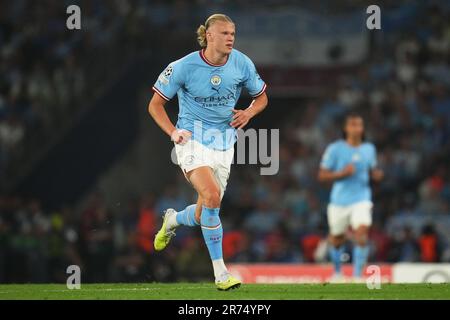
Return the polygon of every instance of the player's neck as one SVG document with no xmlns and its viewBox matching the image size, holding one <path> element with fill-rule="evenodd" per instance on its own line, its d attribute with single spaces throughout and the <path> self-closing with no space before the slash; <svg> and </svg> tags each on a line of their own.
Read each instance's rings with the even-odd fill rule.
<svg viewBox="0 0 450 320">
<path fill-rule="evenodd" d="M 229 55 L 220 53 L 214 50 L 209 47 L 208 46 L 205 50 L 204 48 L 204 55 L 207 60 L 212 64 L 217 65 L 223 65 L 227 62 L 228 58 L 228 56 Z"/>
<path fill-rule="evenodd" d="M 355 137 L 355 138 L 348 137 L 346 140 L 346 142 L 350 145 L 354 147 L 356 147 L 362 144 L 362 139 L 360 138 Z"/>
</svg>

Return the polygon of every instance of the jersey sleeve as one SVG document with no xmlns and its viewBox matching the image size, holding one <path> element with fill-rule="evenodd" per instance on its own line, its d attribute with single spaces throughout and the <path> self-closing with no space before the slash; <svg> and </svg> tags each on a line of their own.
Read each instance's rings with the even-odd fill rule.
<svg viewBox="0 0 450 320">
<path fill-rule="evenodd" d="M 261 95 L 265 92 L 267 86 L 265 82 L 261 78 L 258 73 L 254 64 L 247 56 L 244 56 L 245 64 L 245 78 L 244 85 L 252 97 L 255 98 Z"/>
<path fill-rule="evenodd" d="M 152 89 L 156 93 L 160 96 L 167 101 L 171 100 L 175 96 L 177 92 L 182 86 L 184 83 L 184 72 L 183 67 L 179 60 L 168 65 L 164 71 L 160 74 Z"/>
<path fill-rule="evenodd" d="M 373 144 L 372 146 L 372 150 L 371 154 L 370 163 L 369 162 L 370 169 L 373 169 L 378 165 L 377 160 L 377 153 L 376 148 Z"/>
<path fill-rule="evenodd" d="M 331 145 L 329 145 L 326 149 L 323 155 L 320 163 L 320 167 L 324 169 L 330 170 L 334 170 L 336 165 L 336 150 L 335 146 Z"/>
</svg>

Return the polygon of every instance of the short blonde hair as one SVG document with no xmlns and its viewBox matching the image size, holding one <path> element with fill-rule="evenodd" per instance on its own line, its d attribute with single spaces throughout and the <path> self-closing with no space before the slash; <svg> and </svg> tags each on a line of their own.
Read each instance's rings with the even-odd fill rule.
<svg viewBox="0 0 450 320">
<path fill-rule="evenodd" d="M 231 19 L 231 18 L 224 14 L 212 14 L 206 21 L 204 25 L 200 25 L 197 30 L 197 40 L 199 44 L 202 48 L 206 48 L 207 46 L 206 32 L 209 28 L 213 24 L 218 21 L 234 23 Z"/>
</svg>

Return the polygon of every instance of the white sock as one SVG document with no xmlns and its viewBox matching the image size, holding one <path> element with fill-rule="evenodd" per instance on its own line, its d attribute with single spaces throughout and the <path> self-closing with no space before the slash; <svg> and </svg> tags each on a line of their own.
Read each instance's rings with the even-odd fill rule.
<svg viewBox="0 0 450 320">
<path fill-rule="evenodd" d="M 178 213 L 174 213 L 176 214 L 170 214 L 168 217 L 167 224 L 166 226 L 167 230 L 170 230 L 175 228 L 179 226 L 178 221 L 177 223 L 176 217 Z"/>
<path fill-rule="evenodd" d="M 218 280 L 225 280 L 221 278 L 224 274 L 225 273 L 229 272 L 228 271 L 224 263 L 224 260 L 222 259 L 216 259 L 218 260 L 213 260 L 212 262 L 214 270 L 215 279 Z"/>
</svg>

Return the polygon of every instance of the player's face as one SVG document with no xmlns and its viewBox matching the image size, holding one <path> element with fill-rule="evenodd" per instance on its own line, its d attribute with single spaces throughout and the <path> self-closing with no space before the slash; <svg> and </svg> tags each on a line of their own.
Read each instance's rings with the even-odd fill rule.
<svg viewBox="0 0 450 320">
<path fill-rule="evenodd" d="M 363 135 L 364 131 L 364 126 L 363 119 L 359 117 L 352 117 L 347 119 L 346 124 L 344 129 L 348 137 L 361 139 Z"/>
<path fill-rule="evenodd" d="M 225 54 L 230 54 L 234 45 L 235 35 L 235 25 L 229 22 L 217 21 L 207 30 L 208 36 L 208 46 L 211 45 L 215 51 Z"/>
</svg>

